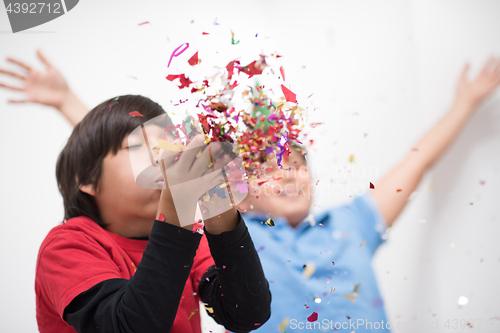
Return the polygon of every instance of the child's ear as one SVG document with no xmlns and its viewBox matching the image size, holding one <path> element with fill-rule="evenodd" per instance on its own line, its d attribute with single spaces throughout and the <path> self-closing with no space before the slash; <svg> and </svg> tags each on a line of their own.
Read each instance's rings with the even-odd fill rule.
<svg viewBox="0 0 500 333">
<path fill-rule="evenodd" d="M 94 186 L 90 184 L 84 185 L 79 184 L 79 187 L 80 191 L 81 191 L 88 194 L 92 196 L 95 196 L 96 192 Z M 76 178 L 77 185 L 78 183 L 78 177 L 74 177 Z"/>
<path fill-rule="evenodd" d="M 89 184 L 87 185 L 79 185 L 79 189 L 83 192 L 88 194 L 92 196 L 95 196 L 96 192 L 93 185 Z"/>
</svg>

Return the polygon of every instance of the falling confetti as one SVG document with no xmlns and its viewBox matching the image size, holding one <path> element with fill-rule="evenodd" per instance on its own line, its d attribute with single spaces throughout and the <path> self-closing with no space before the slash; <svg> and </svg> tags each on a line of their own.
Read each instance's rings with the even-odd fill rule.
<svg viewBox="0 0 500 333">
<path fill-rule="evenodd" d="M 305 266 L 303 270 L 303 277 L 306 279 L 308 279 L 314 274 L 315 270 L 315 266 L 314 262 L 310 262 L 306 265 L 303 266 Z"/>
<path fill-rule="evenodd" d="M 314 322 L 317 321 L 318 317 L 318 313 L 314 312 L 306 319 L 310 322 Z"/>
<path fill-rule="evenodd" d="M 147 21 L 145 22 L 143 22 L 138 24 L 139 26 L 142 25 L 148 24 L 151 22 Z"/>
<path fill-rule="evenodd" d="M 170 67 L 170 65 L 172 61 L 173 58 L 176 57 L 180 56 L 184 51 L 186 51 L 189 46 L 189 43 L 183 43 L 183 44 L 176 48 L 172 53 L 169 60 L 167 67 Z"/>
<path fill-rule="evenodd" d="M 164 222 L 165 220 L 165 219 L 162 213 L 160 213 L 158 220 Z"/>
<path fill-rule="evenodd" d="M 234 45 L 238 44 L 240 41 L 238 40 L 239 41 L 235 41 L 234 37 L 234 33 L 235 32 L 231 31 L 232 38 L 231 40 L 231 44 Z"/>
<path fill-rule="evenodd" d="M 284 331 L 287 327 L 290 319 L 291 318 L 287 317 L 285 318 L 284 318 L 278 327 L 278 331 L 280 332 Z"/>
<path fill-rule="evenodd" d="M 364 240 L 360 245 L 359 247 L 362 247 L 366 242 L 366 240 Z"/>
<path fill-rule="evenodd" d="M 132 116 L 133 117 L 137 117 L 135 116 L 139 117 L 143 117 L 143 116 L 140 112 L 136 111 L 133 111 L 128 114 Z"/>
<path fill-rule="evenodd" d="M 268 218 L 268 220 L 264 223 L 267 225 L 271 226 L 271 227 L 275 226 L 275 225 L 274 221 L 270 218 Z"/>
<path fill-rule="evenodd" d="M 194 66 L 198 64 L 199 62 L 198 56 L 198 52 L 196 52 L 188 61 L 188 63 L 192 66 Z"/>
<path fill-rule="evenodd" d="M 375 188 L 374 184 L 370 182 L 370 189 L 375 189 Z"/>
<path fill-rule="evenodd" d="M 349 162 L 353 163 L 354 161 L 354 155 L 350 155 L 349 160 Z"/>
<path fill-rule="evenodd" d="M 331 292 L 332 294 L 335 290 L 335 287 L 331 287 L 330 293 Z M 329 282 L 329 281 L 328 280 L 328 282 Z"/>
</svg>

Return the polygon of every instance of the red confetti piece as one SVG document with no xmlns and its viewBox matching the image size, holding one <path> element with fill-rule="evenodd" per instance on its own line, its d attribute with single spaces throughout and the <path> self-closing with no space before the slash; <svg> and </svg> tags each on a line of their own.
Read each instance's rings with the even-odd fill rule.
<svg viewBox="0 0 500 333">
<path fill-rule="evenodd" d="M 351 319 L 349 318 L 351 317 L 347 316 L 346 315 L 347 319 Z"/>
<path fill-rule="evenodd" d="M 186 51 L 189 46 L 189 43 L 184 43 L 175 49 L 172 53 L 168 63 L 167 67 L 169 67 L 173 58 L 176 57 L 180 56 L 184 51 Z M 185 46 L 184 48 L 181 47 Z M 182 50 L 180 49 L 182 48 Z"/>
<path fill-rule="evenodd" d="M 167 80 L 172 81 L 178 78 L 180 79 L 180 83 L 179 88 L 181 89 L 186 87 L 190 87 L 188 86 L 193 83 L 191 80 L 185 77 L 185 74 L 181 74 L 179 75 L 168 75 L 166 78 Z"/>
<path fill-rule="evenodd" d="M 320 122 L 315 122 L 317 123 L 312 123 L 310 124 L 311 128 L 314 128 L 318 125 L 324 124 Z"/>
<path fill-rule="evenodd" d="M 335 264 L 332 260 L 332 264 L 335 265 Z"/>
<path fill-rule="evenodd" d="M 137 24 L 140 26 L 141 25 L 148 24 L 151 22 L 147 21 L 145 22 Z"/>
<path fill-rule="evenodd" d="M 403 190 L 401 189 L 397 189 L 397 192 L 401 192 Z"/>
<path fill-rule="evenodd" d="M 229 62 L 227 66 L 226 65 L 226 69 L 228 70 L 228 80 L 230 80 L 233 74 L 235 61 L 230 61 L 232 62 Z"/>
<path fill-rule="evenodd" d="M 284 82 L 285 80 L 285 75 L 283 67 L 280 67 L 280 71 L 283 79 Z"/>
<path fill-rule="evenodd" d="M 286 101 L 290 102 L 297 103 L 296 96 L 296 94 L 291 91 L 283 85 L 281 85 L 282 90 L 285 97 Z"/>
<path fill-rule="evenodd" d="M 374 184 L 370 182 L 370 189 L 375 189 L 375 188 Z"/>
<path fill-rule="evenodd" d="M 318 317 L 318 313 L 314 312 L 306 319 L 310 322 L 314 322 L 317 321 Z"/>
<path fill-rule="evenodd" d="M 256 64 L 257 61 L 253 61 L 253 62 L 246 66 L 240 69 L 240 71 L 245 73 L 249 75 L 249 77 L 252 77 L 254 75 L 258 75 L 262 74 L 263 70 L 263 69 L 257 67 Z"/>
<path fill-rule="evenodd" d="M 137 111 L 133 111 L 128 114 L 134 117 L 136 116 L 139 117 L 143 117 L 143 115 Z"/>
<path fill-rule="evenodd" d="M 202 35 L 209 35 L 209 33 L 203 32 L 202 31 Z"/>
<path fill-rule="evenodd" d="M 198 58 L 198 50 L 188 61 L 188 63 L 192 66 L 197 65 L 199 61 Z"/>
<path fill-rule="evenodd" d="M 158 220 L 161 221 L 163 221 L 164 223 L 165 219 L 162 213 L 160 213 Z"/>
</svg>

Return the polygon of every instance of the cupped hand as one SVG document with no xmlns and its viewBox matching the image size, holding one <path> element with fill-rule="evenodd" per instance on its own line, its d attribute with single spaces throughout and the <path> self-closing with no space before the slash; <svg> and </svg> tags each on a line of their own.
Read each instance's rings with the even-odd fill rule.
<svg viewBox="0 0 500 333">
<path fill-rule="evenodd" d="M 500 57 L 495 57 L 491 56 L 485 64 L 479 75 L 475 79 L 471 80 L 468 79 L 468 71 L 470 66 L 468 62 L 464 67 L 457 86 L 457 98 L 467 102 L 475 106 L 477 105 L 495 90 L 500 84 Z"/>
<path fill-rule="evenodd" d="M 9 103 L 24 103 L 28 102 L 42 104 L 54 107 L 59 109 L 68 93 L 69 89 L 67 82 L 57 69 L 44 57 L 39 49 L 37 53 L 38 58 L 45 64 L 45 71 L 39 71 L 34 69 L 30 66 L 23 62 L 12 58 L 7 58 L 8 61 L 18 66 L 18 71 L 12 71 L 0 68 L 0 73 L 12 77 L 21 81 L 21 84 L 15 86 L 0 82 L 0 86 L 7 89 L 26 93 L 25 98 L 21 99 L 9 99 Z"/>
</svg>

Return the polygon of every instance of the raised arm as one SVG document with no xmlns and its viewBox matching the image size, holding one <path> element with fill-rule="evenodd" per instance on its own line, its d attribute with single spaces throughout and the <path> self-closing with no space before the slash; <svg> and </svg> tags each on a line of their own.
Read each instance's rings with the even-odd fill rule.
<svg viewBox="0 0 500 333">
<path fill-rule="evenodd" d="M 0 74 L 4 74 L 21 81 L 22 85 L 12 85 L 0 82 L 0 87 L 15 91 L 27 93 L 23 99 L 9 99 L 9 103 L 26 103 L 28 102 L 41 104 L 54 107 L 65 116 L 74 127 L 87 114 L 89 110 L 78 98 L 69 87 L 66 81 L 59 71 L 44 57 L 39 49 L 37 55 L 47 68 L 44 72 L 37 71 L 30 66 L 23 62 L 12 58 L 7 58 L 8 61 L 18 66 L 18 71 L 23 71 L 23 73 L 0 68 Z"/>
<path fill-rule="evenodd" d="M 438 159 L 457 136 L 479 104 L 500 85 L 500 58 L 490 57 L 479 75 L 473 80 L 469 81 L 467 74 L 470 64 L 466 64 L 458 81 L 456 98 L 452 106 L 439 122 L 422 137 L 403 160 L 385 175 L 379 183 L 375 185 L 375 189 L 371 192 L 385 219 L 389 228 L 406 205 L 408 198 L 417 186 L 426 170 Z"/>
</svg>

